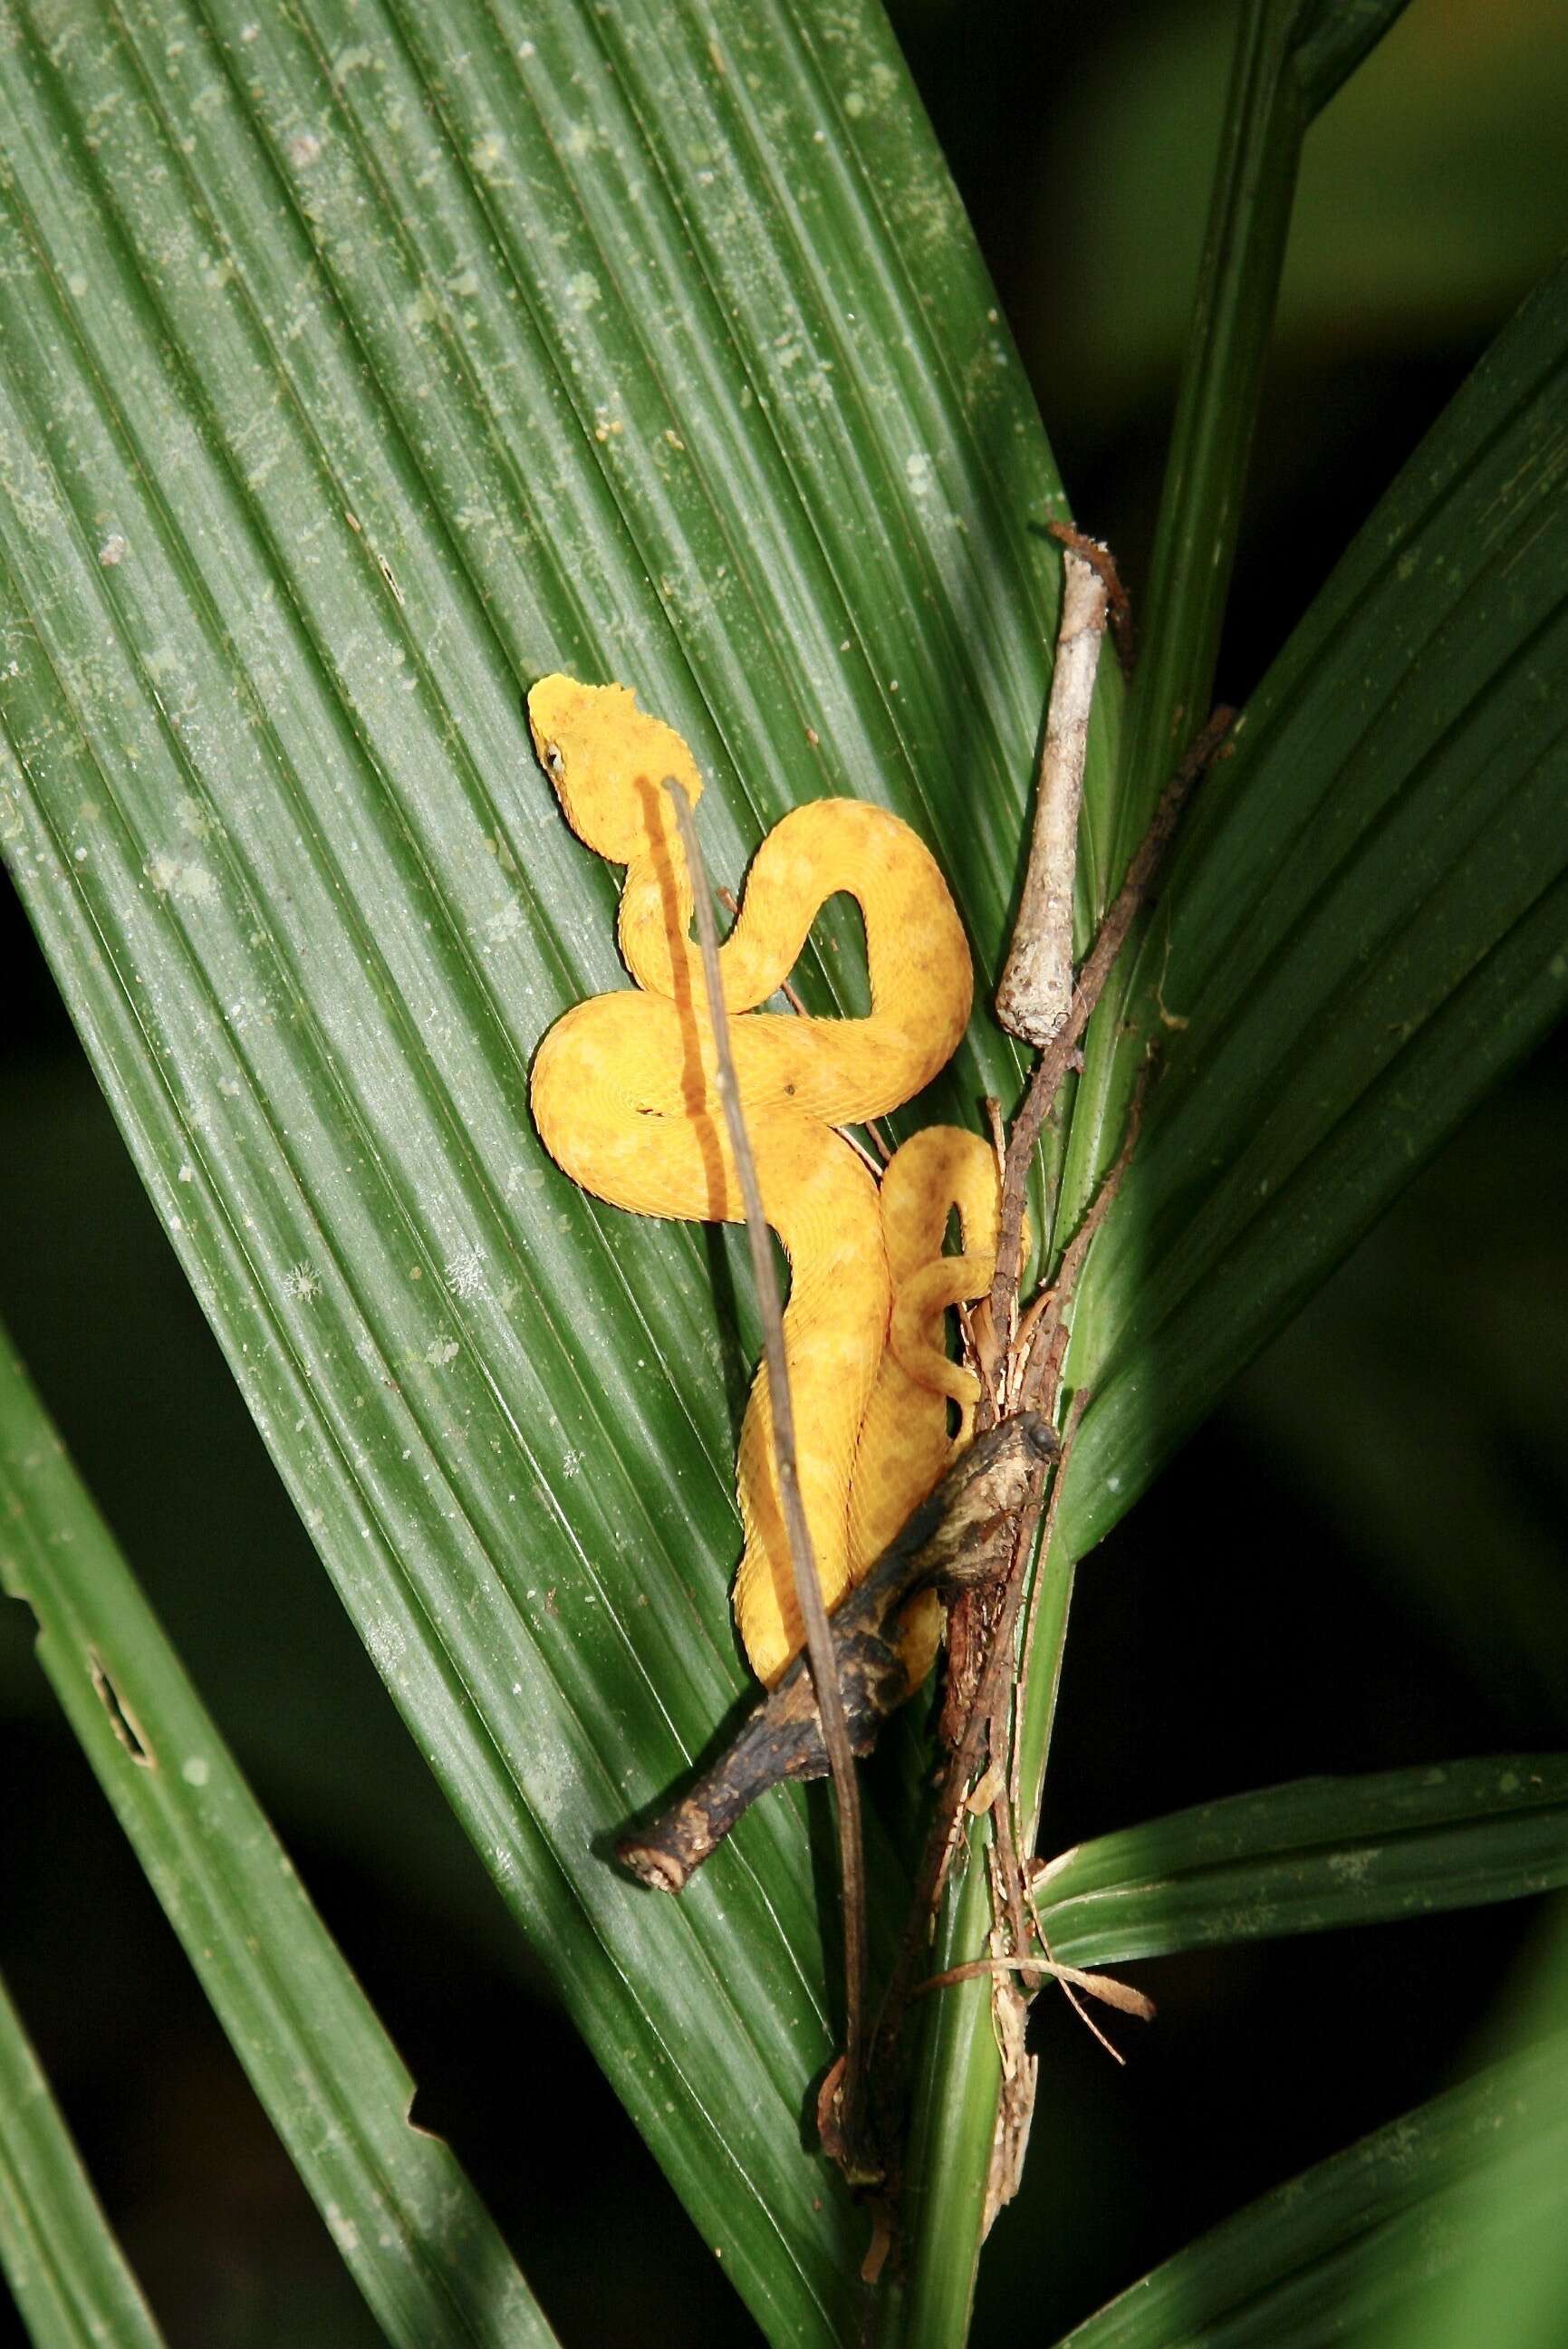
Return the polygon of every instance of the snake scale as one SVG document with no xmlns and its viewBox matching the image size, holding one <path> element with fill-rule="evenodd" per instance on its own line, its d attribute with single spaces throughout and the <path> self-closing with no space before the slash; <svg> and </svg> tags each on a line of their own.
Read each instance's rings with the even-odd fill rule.
<svg viewBox="0 0 1568 2349">
<path fill-rule="evenodd" d="M 968 946 L 942 871 L 914 832 L 884 809 L 830 798 L 794 808 L 761 841 L 719 963 L 739 1089 L 766 1215 L 789 1257 L 791 1287 L 784 1323 L 804 1506 L 829 1609 L 859 1580 L 951 1463 L 950 1400 L 958 1404 L 965 1440 L 978 1392 L 975 1375 L 945 1352 L 945 1309 L 989 1291 L 997 1244 L 998 1191 L 995 1154 L 978 1134 L 943 1125 L 918 1132 L 893 1154 L 879 1182 L 838 1128 L 884 1115 L 916 1094 L 951 1058 L 968 1020 L 974 983 Z M 688 745 L 619 685 L 589 686 L 556 674 L 534 686 L 527 706 L 535 746 L 573 832 L 595 853 L 625 870 L 617 931 L 633 986 L 580 1002 L 558 1019 L 540 1046 L 531 1073 L 531 1112 L 544 1146 L 573 1183 L 619 1208 L 671 1219 L 742 1221 L 741 1196 L 715 1085 L 716 1056 L 698 947 L 689 936 L 694 901 L 665 778 L 678 780 L 695 806 L 703 786 Z M 733 1599 L 738 1629 L 754 1671 L 771 1686 L 803 1644 L 773 1464 L 767 1369 L 757 1376 L 743 1422 L 736 1474 L 744 1544 Z M 857 901 L 864 924 L 872 1009 L 865 1018 L 820 1018 L 761 1009 L 789 977 L 820 908 L 841 891 Z M 930 1667 L 940 1629 L 934 1596 L 912 1608 L 902 1639 L 912 1689 Z M 963 1250 L 944 1252 L 954 1212 Z"/>
</svg>

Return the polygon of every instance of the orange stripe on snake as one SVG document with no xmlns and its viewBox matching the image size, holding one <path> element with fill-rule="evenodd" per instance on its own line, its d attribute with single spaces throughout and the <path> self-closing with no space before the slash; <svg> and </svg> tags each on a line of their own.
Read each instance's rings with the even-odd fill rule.
<svg viewBox="0 0 1568 2349">
<path fill-rule="evenodd" d="M 995 1251 L 996 1176 L 993 1154 L 977 1134 L 933 1127 L 896 1152 L 880 1185 L 836 1127 L 882 1115 L 916 1094 L 950 1058 L 966 1026 L 974 986 L 968 947 L 940 868 L 911 829 L 886 811 L 841 798 L 795 808 L 761 842 L 719 963 L 740 1092 L 766 1214 L 789 1257 L 792 1283 L 784 1323 L 803 1500 L 830 1610 L 940 1477 L 952 1454 L 946 1400 L 973 1405 L 974 1377 L 945 1356 L 944 1309 L 988 1289 Z M 589 999 L 563 1014 L 538 1049 L 531 1101 L 541 1140 L 568 1176 L 595 1195 L 633 1212 L 690 1220 L 742 1220 L 740 1192 L 715 1089 L 715 1052 L 697 947 L 689 936 L 694 900 L 664 779 L 678 779 L 695 804 L 703 787 L 688 746 L 621 686 L 589 687 L 555 675 L 528 697 L 533 740 L 573 830 L 597 854 L 626 868 L 617 935 L 634 987 Z M 773 1466 L 768 1380 L 760 1371 L 748 1406 L 738 1456 L 738 1496 L 746 1541 L 734 1594 L 738 1628 L 755 1671 L 772 1683 L 803 1643 Z M 822 904 L 841 891 L 857 900 L 865 926 L 872 1010 L 864 1019 L 822 1019 L 759 1010 L 788 977 Z M 913 1686 L 929 1667 L 939 1627 L 934 1598 L 913 1609 L 903 1645 Z M 958 1208 L 965 1254 L 942 1254 L 950 1213 Z"/>
</svg>

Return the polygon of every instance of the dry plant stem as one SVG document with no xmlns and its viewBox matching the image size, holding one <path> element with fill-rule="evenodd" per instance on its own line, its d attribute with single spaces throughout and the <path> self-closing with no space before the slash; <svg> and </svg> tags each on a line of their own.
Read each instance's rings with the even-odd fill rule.
<svg viewBox="0 0 1568 2349">
<path fill-rule="evenodd" d="M 1158 1045 L 1151 1045 L 1137 1077 L 1129 1106 L 1122 1141 L 1117 1157 L 1102 1178 L 1077 1231 L 1062 1254 L 1054 1285 L 1034 1300 L 1021 1321 L 1016 1346 L 1021 1367 L 1012 1395 L 1016 1408 L 1037 1408 L 1041 1395 L 1050 1396 L 1049 1413 L 1054 1422 L 1069 1330 L 1067 1320 L 1090 1246 L 1120 1190 L 1140 1132 L 1149 1083 L 1157 1060 Z"/>
<path fill-rule="evenodd" d="M 853 1131 L 845 1126 L 832 1129 L 854 1152 L 874 1178 L 879 1180 L 886 1159 L 885 1154 L 880 1162 L 859 1140 Z M 873 1139 L 880 1142 L 873 1133 Z"/>
<path fill-rule="evenodd" d="M 1077 832 L 1082 794 L 1090 710 L 1109 600 L 1105 579 L 1081 554 L 1069 549 L 1064 555 L 1064 595 L 1038 778 L 1028 864 L 1013 940 L 995 999 L 996 1017 L 1010 1032 L 1042 1049 L 1068 1019 L 1073 992 L 1073 906 Z"/>
<path fill-rule="evenodd" d="M 1005 1568 L 994 1583 L 980 1583 L 959 1594 L 949 1616 L 946 1689 L 940 1730 L 948 1752 L 905 1931 L 877 2022 L 870 2085 L 874 2129 L 889 2143 L 896 2107 L 901 2044 L 920 1951 L 925 1947 L 965 1822 L 965 1800 L 985 1761 L 1006 1753 L 1011 1782 L 994 1803 L 990 1869 L 995 1909 L 1004 1909 L 1015 1948 L 1012 1961 L 984 1960 L 943 1980 L 983 1973 L 1057 1974 L 1070 2001 L 1079 2006 L 1070 1973 L 1029 1947 L 1039 1932 L 1018 1859 L 1020 1791 L 1016 1741 L 1007 1737 L 1018 1690 L 1025 1685 L 1041 1585 L 1037 1573 L 1020 1659 L 1015 1671 L 1015 1635 L 1043 1501 L 1044 1474 L 1037 1475 L 1016 1518 Z M 1148 896 L 1186 800 L 1223 742 L 1234 714 L 1220 709 L 1197 738 L 1167 790 L 1095 939 L 1059 1031 L 1045 1045 L 1009 1137 L 1003 1141 L 999 1112 L 987 1103 L 1002 1164 L 1002 1222 L 995 1274 L 984 1316 L 990 1343 L 981 1350 L 983 1389 L 977 1417 L 983 1427 L 1026 1406 L 1026 1388 L 1057 1400 L 1068 1337 L 1066 1317 L 1088 1247 L 1120 1184 L 1138 1130 L 1144 1078 L 1135 1092 L 1122 1148 L 1064 1255 L 1054 1288 L 1030 1315 L 1033 1345 L 1025 1362 L 1018 1328 L 1025 1194 L 1034 1148 L 1067 1072 L 1078 1065 L 1083 1032 Z M 1042 1569 L 1048 1552 L 1067 1452 L 1088 1395 L 1076 1398 L 1039 1547 Z M 1006 2145 L 1006 2112 L 995 2155 Z M 1069 836 L 1064 850 L 1068 872 L 1075 843 Z M 1026 2130 L 1027 2093 L 1018 2120 Z"/>
<path fill-rule="evenodd" d="M 1088 1992 L 1106 2003 L 1146 2020 L 1154 2018 L 1155 2003 L 1145 1995 L 1110 1976 L 1060 1964 L 1043 1956 L 1018 1958 L 991 1958 L 969 1961 L 948 1969 L 914 1986 L 909 1993 L 912 2001 L 966 1981 L 990 1974 L 1037 1971 Z"/>
<path fill-rule="evenodd" d="M 1043 1527 L 1012 1696 L 1015 1728 L 1011 1742 L 1010 1779 L 1006 1799 L 1016 1837 L 1032 1844 L 1037 1823 L 1033 1818 L 1023 1824 L 1020 1780 L 1020 1733 L 1027 1692 L 1027 1682 L 1059 1498 L 1065 1480 L 1065 1473 L 1089 1395 L 1087 1387 L 1075 1394 L 1062 1439 L 1057 1471 Z M 1020 1950 L 1028 1946 L 1026 1938 L 1018 1943 Z M 1023 1889 L 1022 1870 L 1017 1880 Z"/>
<path fill-rule="evenodd" d="M 874 2037 L 871 2083 L 878 2148 L 892 2162 L 903 2021 L 918 1961 L 926 1946 L 953 1854 L 965 1824 L 965 1797 L 978 1768 L 981 1740 L 989 1717 L 978 1702 L 969 1711 L 962 1735 L 943 1773 L 924 1844 L 912 1903 L 892 1971 L 882 1997 Z M 1006 1520 L 994 1527 L 993 1557 L 959 1596 L 965 1599 L 1016 1586 L 1019 1548 L 1026 1555 L 1039 1515 L 1044 1475 L 1057 1447 L 1053 1437 L 1049 1453 L 1041 1452 Z M 1035 1420 L 1033 1413 L 1003 1422 L 1005 1428 Z"/>
<path fill-rule="evenodd" d="M 1057 1467 L 1047 1509 L 1010 1697 L 1013 1733 L 1000 1717 L 992 1723 L 993 1752 L 1005 1744 L 1009 1755 L 1009 1785 L 995 1806 L 997 1859 L 1007 1870 L 1005 1879 L 1009 1917 L 1016 1950 L 1025 1951 L 1032 1936 L 1019 1921 L 1026 1887 L 1017 1857 L 1018 1845 L 1032 1843 L 1037 1821 L 1023 1817 L 1020 1775 L 1020 1731 L 1053 1532 L 1068 1465 L 1090 1393 L 1085 1387 L 1075 1394 L 1063 1434 Z M 1015 1396 L 1016 1407 L 1033 1410 L 1043 1394 L 1047 1419 L 1056 1419 L 1069 1328 L 1067 1319 L 1089 1247 L 1120 1187 L 1138 1140 L 1152 1058 L 1145 1061 L 1133 1092 L 1121 1147 L 1062 1257 L 1053 1288 L 1047 1292 L 1027 1362 Z"/>
<path fill-rule="evenodd" d="M 1056 1457 L 1057 1436 L 1037 1413 L 1020 1413 L 988 1431 L 963 1451 L 933 1494 L 911 1516 L 866 1576 L 842 1599 L 830 1620 L 851 1746 L 858 1757 L 872 1751 L 882 1724 L 911 1693 L 899 1640 L 899 1623 L 911 1599 L 928 1588 L 948 1594 L 995 1575 L 1003 1541 L 1037 1463 Z M 676 1801 L 621 1836 L 614 1849 L 621 1863 L 650 1888 L 678 1895 L 757 1798 L 785 1780 L 824 1777 L 830 1767 L 808 1655 L 794 1659 L 774 1688 L 758 1699 L 720 1753 Z"/>
<path fill-rule="evenodd" d="M 985 1675 L 975 1701 L 975 1714 L 982 1723 L 981 1751 L 989 1754 L 992 1771 L 1000 1775 L 1005 1764 L 1008 1774 L 990 1804 L 993 1835 L 990 1861 L 995 1907 L 1005 1908 L 1015 1952 L 1022 1959 L 1036 1936 L 1032 1909 L 1026 1906 L 1026 1887 L 1018 1852 L 1018 1745 L 1013 1722 L 1021 1721 L 1028 1659 L 1040 1588 L 1071 1444 L 1082 1410 L 1077 1402 L 1061 1446 L 1036 1555 L 1037 1566 L 1023 1647 L 1009 1673 L 1017 1616 L 1027 1578 L 1033 1542 L 1020 1542 L 1014 1554 L 1011 1576 L 992 1632 Z M 1026 1982 L 1026 1992 L 1038 1986 Z"/>
<path fill-rule="evenodd" d="M 918 1887 L 917 1905 L 933 1910 L 940 1900 L 957 1839 L 952 1830 L 969 1785 L 981 1766 L 989 1733 L 1002 1692 L 1022 1588 L 1024 1569 L 1039 1521 L 1044 1492 L 1044 1468 L 1032 1481 L 1019 1515 L 994 1616 L 985 1631 L 985 1662 L 967 1718 L 944 1775 L 931 1841 L 941 1836 L 940 1847 L 926 1853 L 931 1885 Z"/>
<path fill-rule="evenodd" d="M 1113 556 L 1104 543 L 1089 538 L 1069 523 L 1058 521 L 1047 524 L 1048 534 L 1095 569 L 1104 584 L 1109 606 L 1109 628 L 1124 674 L 1130 678 L 1135 650 L 1131 605 Z"/>
<path fill-rule="evenodd" d="M 1008 1142 L 996 1267 L 991 1296 L 993 1316 L 999 1330 L 1011 1330 L 1021 1272 L 1023 1220 L 1028 1167 L 1040 1133 L 1081 1042 L 1084 1030 L 1137 917 L 1146 901 L 1187 800 L 1198 781 L 1218 754 L 1234 719 L 1233 709 L 1217 709 L 1193 742 L 1165 791 L 1080 972 L 1067 1021 L 1043 1050 L 1015 1121 Z"/>
<path fill-rule="evenodd" d="M 1024 1958 L 1034 1937 L 1024 1900 L 1025 1885 L 1014 1829 L 1015 1815 L 1006 1783 L 1000 1785 L 990 1806 L 993 1838 L 989 1857 L 993 1889 L 993 1914 L 998 1907 L 1005 1909 L 1015 1952 Z M 999 1775 L 998 1750 L 1002 1724 L 993 1716 L 990 1746 L 993 1771 Z M 1023 1987 L 1029 1992 L 1038 1985 L 1029 1981 Z"/>
<path fill-rule="evenodd" d="M 830 1629 L 799 1490 L 793 1416 L 780 1304 L 765 1211 L 740 1103 L 723 995 L 717 933 L 699 842 L 688 798 L 677 780 L 665 779 L 674 804 L 693 893 L 717 1061 L 717 1084 L 742 1193 L 768 1366 L 777 1472 L 807 1651 L 834 1792 L 841 1868 L 845 1972 L 845 2050 L 841 2106 L 842 2141 L 851 2151 L 857 2143 L 863 2061 L 863 2020 L 866 1992 L 865 1881 L 859 1788 Z"/>
</svg>

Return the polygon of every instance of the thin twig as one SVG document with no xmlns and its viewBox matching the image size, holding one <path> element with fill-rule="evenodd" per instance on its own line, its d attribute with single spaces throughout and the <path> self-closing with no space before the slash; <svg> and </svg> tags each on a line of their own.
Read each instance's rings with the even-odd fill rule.
<svg viewBox="0 0 1568 2349">
<path fill-rule="evenodd" d="M 1016 1951 L 1026 1954 L 1031 1937 L 1023 1909 L 1029 1893 L 1017 1853 L 1022 1828 L 1019 1771 L 1022 1725 L 1030 1652 L 1068 1464 L 1088 1395 L 1087 1390 L 1073 1401 L 1037 1545 L 1033 1545 L 1035 1569 L 1022 1645 L 1014 1661 L 1014 1637 L 1032 1548 L 1021 1545 L 1015 1557 L 1014 1580 L 995 1628 L 976 1711 L 989 1703 L 988 1743 L 994 1761 L 1007 1756 L 1009 1777 L 992 1803 L 994 1870 L 998 1876 Z M 1032 1841 L 1034 1823 L 1030 1821 L 1026 1833 Z"/>
<path fill-rule="evenodd" d="M 1044 1309 L 1035 1322 L 1032 1305 L 1019 1329 L 1019 1351 L 1027 1334 L 1029 1351 L 1016 1390 L 1019 1405 L 1030 1408 L 1049 1390 L 1048 1415 L 1055 1419 L 1055 1382 L 1062 1373 L 1068 1319 L 1088 1249 L 1120 1190 L 1140 1132 L 1149 1082 L 1156 1059 L 1152 1048 L 1139 1071 L 1129 1106 L 1121 1143 L 1115 1160 L 1101 1180 L 1076 1233 L 1063 1253 L 1053 1288 L 1044 1294 Z"/>
<path fill-rule="evenodd" d="M 925 1947 L 954 1854 L 967 1821 L 964 1799 L 976 1773 L 981 1738 L 989 1716 L 980 1701 L 969 1707 L 960 1736 L 945 1764 L 931 1816 L 912 1902 L 893 1967 L 882 1998 L 874 2035 L 870 2083 L 875 2140 L 892 2166 L 896 2138 L 896 2114 L 909 1988 Z M 975 1578 L 974 1587 L 960 1596 L 980 1599 L 985 1591 L 1016 1588 L 1019 1549 L 1026 1556 L 1039 1516 L 1047 1456 L 1042 1454 L 1017 1504 L 993 1531 L 995 1554 L 987 1573 Z"/>
<path fill-rule="evenodd" d="M 995 1017 L 1008 1031 L 1042 1049 L 1068 1018 L 1073 991 L 1073 921 L 1077 832 L 1082 795 L 1090 711 L 1108 612 L 1109 592 L 1102 572 L 1070 547 L 1065 554 L 1062 610 L 1038 773 L 1029 856 L 1013 940 L 995 998 Z"/>
<path fill-rule="evenodd" d="M 900 1626 L 910 1600 L 928 1588 L 944 1597 L 995 1574 L 1003 1540 L 1037 1463 L 1057 1455 L 1057 1437 L 1037 1413 L 1016 1413 L 965 1447 L 924 1503 L 915 1509 L 864 1577 L 835 1609 L 830 1622 L 851 1749 L 859 1757 L 871 1752 L 884 1723 L 910 1695 L 908 1670 L 900 1648 Z M 808 1654 L 795 1656 L 775 1686 L 758 1698 L 724 1747 L 677 1798 L 651 1817 L 632 1825 L 615 1844 L 616 1857 L 641 1882 L 678 1896 L 755 1801 L 782 1782 L 824 1777 L 830 1771 Z"/>
<path fill-rule="evenodd" d="M 1130 678 L 1134 665 L 1135 645 L 1131 605 L 1111 552 L 1103 543 L 1088 537 L 1066 522 L 1056 521 L 1047 525 L 1047 531 L 1058 543 L 1095 568 L 1104 584 L 1109 605 L 1109 627 L 1123 673 Z"/>
<path fill-rule="evenodd" d="M 1126 2058 L 1084 2005 L 1071 1983 L 1064 1981 L 1061 1986 L 1069 2004 L 1080 2021 L 1103 2049 L 1118 2064 L 1125 2067 Z"/>
<path fill-rule="evenodd" d="M 1006 1798 L 1016 1835 L 1032 1843 L 1036 1822 L 1021 1826 L 1021 1735 L 1029 1671 L 1042 1598 L 1049 1566 L 1049 1551 L 1068 1463 L 1089 1395 L 1086 1387 L 1074 1397 L 1062 1439 L 1057 1469 L 1043 1526 L 1013 1692 L 1015 1729 L 1011 1744 L 1011 1772 Z"/>
<path fill-rule="evenodd" d="M 814 1691 L 833 1784 L 841 1867 L 845 1972 L 845 2051 L 841 2107 L 842 2140 L 852 2157 L 859 2133 L 866 1986 L 865 1879 L 859 1788 L 828 1619 L 799 1489 L 792 1404 L 779 1299 L 769 1227 L 739 1096 L 723 995 L 716 926 L 690 802 L 678 780 L 665 779 L 674 804 L 693 892 L 717 1063 L 717 1085 L 741 1190 L 768 1367 L 776 1469 Z"/>
<path fill-rule="evenodd" d="M 992 1291 L 992 1310 L 998 1330 L 1011 1330 L 1021 1267 L 1024 1211 L 1028 1168 L 1041 1130 L 1077 1053 L 1086 1027 L 1151 886 L 1189 795 L 1219 752 L 1235 718 L 1233 709 L 1217 709 L 1193 742 L 1165 791 L 1080 972 L 1066 1023 L 1043 1050 L 1013 1125 L 1008 1143 L 996 1267 Z"/>
<path fill-rule="evenodd" d="M 989 1805 L 993 1833 L 990 1857 L 992 1872 L 994 1912 L 998 1890 L 1006 1912 L 1015 1951 L 1021 1956 L 1027 1952 L 1032 1939 L 1024 1907 L 1025 1885 L 1014 1832 L 1014 1816 L 1001 1759 L 999 1734 L 1005 1725 L 1005 1713 L 1000 1713 L 992 1719 L 990 1748 L 993 1760 L 988 1776 L 997 1788 Z M 1038 1985 L 1026 1984 L 1031 1990 Z"/>
<path fill-rule="evenodd" d="M 1110 1976 L 1064 1965 L 1041 1953 L 1021 1958 L 994 1957 L 965 1962 L 930 1977 L 911 1989 L 911 2000 L 988 1974 L 1037 1971 L 1079 1988 L 1119 2010 L 1150 2021 L 1156 2012 L 1154 2002 L 1145 1995 Z"/>
<path fill-rule="evenodd" d="M 1141 1068 L 1130 1105 L 1121 1147 L 1062 1257 L 1054 1288 L 1044 1294 L 1044 1310 L 1029 1332 L 1033 1346 L 1013 1398 L 1019 1408 L 1037 1408 L 1037 1399 L 1044 1395 L 1047 1417 L 1056 1419 L 1068 1330 L 1068 1318 L 1088 1248 L 1119 1190 L 1138 1139 L 1152 1059 Z M 1010 1742 L 1010 1780 L 1006 1799 L 1009 1844 L 1032 1841 L 1036 1822 L 1023 1820 L 1020 1775 L 1023 1721 L 1037 1630 L 1048 1568 L 1050 1545 L 1068 1466 L 1090 1390 L 1081 1387 L 1073 1400 L 1062 1438 L 1061 1451 L 1043 1526 L 1012 1690 L 1013 1732 Z"/>
<path fill-rule="evenodd" d="M 854 1133 L 847 1127 L 835 1127 L 834 1131 L 853 1151 L 875 1179 L 880 1180 L 883 1165 L 888 1162 L 885 1150 L 880 1162 L 858 1139 Z M 868 1132 L 873 1131 L 868 1126 Z"/>
<path fill-rule="evenodd" d="M 956 1806 L 975 1774 L 998 1707 L 1022 1590 L 1025 1566 L 1031 1550 L 1043 1504 L 1045 1471 L 1043 1467 L 1033 1479 L 1019 1514 L 1007 1567 L 985 1634 L 985 1664 L 965 1726 L 944 1777 L 938 1822 Z M 926 1900 L 933 1909 L 942 1895 L 956 1839 L 945 1837 Z"/>
</svg>

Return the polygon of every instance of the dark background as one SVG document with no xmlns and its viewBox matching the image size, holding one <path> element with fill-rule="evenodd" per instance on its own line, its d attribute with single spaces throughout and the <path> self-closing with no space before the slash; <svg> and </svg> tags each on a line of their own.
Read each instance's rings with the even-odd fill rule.
<svg viewBox="0 0 1568 2349">
<path fill-rule="evenodd" d="M 1563 1250 L 1568 1061 L 1559 1039 L 1494 1094 L 1082 1572 L 1043 1840 L 1048 1850 L 1180 1805 L 1289 1777 L 1568 1743 L 1568 1278 Z M 758 2337 L 568 2027 L 529 1982 L 514 1935 L 336 1605 L 150 1210 L 10 895 L 0 901 L 6 1010 L 0 1056 L 0 1309 L 97 1497 L 421 2085 L 418 2116 L 449 2135 L 500 2216 L 565 2344 L 748 2343 Z M 1555 0 L 1420 0 L 1312 138 L 1218 688 L 1233 701 L 1249 693 L 1350 535 L 1562 239 L 1568 182 L 1568 24 Z M 1526 1903 L 1400 1927 L 1233 1951 L 1134 1969 L 1161 2006 L 1119 2072 L 1057 2002 L 1040 2000 L 1033 2033 L 1072 2139 L 1037 2130 L 1023 2199 L 999 2223 L 983 2266 L 975 2343 L 1050 2339 L 1197 2230 L 1451 2080 L 1535 1919 Z M 378 2337 L 253 2098 L 32 1661 L 21 1609 L 0 1609 L 0 1962 L 175 2349 L 367 2344 Z M 1107 8 L 905 0 L 893 12 L 1028 362 L 1079 520 L 1114 543 L 1136 593 L 1146 556 L 1233 12 L 1165 0 Z"/>
</svg>

